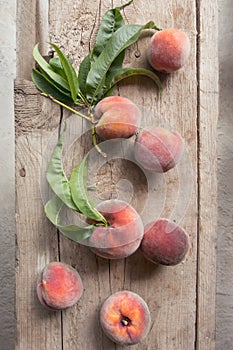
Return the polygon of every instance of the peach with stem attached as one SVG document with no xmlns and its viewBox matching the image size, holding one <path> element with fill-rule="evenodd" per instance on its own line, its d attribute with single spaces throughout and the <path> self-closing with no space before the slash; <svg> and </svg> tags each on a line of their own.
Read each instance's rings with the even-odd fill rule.
<svg viewBox="0 0 233 350">
<path fill-rule="evenodd" d="M 96 106 L 94 110 L 94 118 L 96 123 L 95 128 L 97 134 L 99 135 L 101 139 L 106 140 L 117 138 L 128 138 L 135 134 L 140 124 L 141 114 L 139 109 L 132 101 L 127 98 L 119 96 L 110 96 L 101 100 Z"/>
<path fill-rule="evenodd" d="M 165 29 L 155 33 L 152 37 L 149 45 L 148 52 L 148 58 L 149 62 L 154 69 L 166 73 L 170 73 L 176 71 L 185 65 L 188 59 L 190 52 L 190 41 L 186 33 L 178 29 Z"/>
<path fill-rule="evenodd" d="M 143 224 L 139 215 L 133 207 L 124 201 L 115 199 L 102 201 L 97 207 L 98 211 L 104 216 L 108 223 L 108 227 L 100 225 L 95 228 L 89 240 L 89 244 L 94 253 L 102 257 L 112 259 L 119 259 L 124 258 L 134 253 L 139 247 L 143 234 Z"/>
</svg>

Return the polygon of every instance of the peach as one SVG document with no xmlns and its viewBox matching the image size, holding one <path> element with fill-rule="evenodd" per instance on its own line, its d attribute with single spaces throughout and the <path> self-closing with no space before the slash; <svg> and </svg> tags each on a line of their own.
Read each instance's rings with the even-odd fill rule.
<svg viewBox="0 0 233 350">
<path fill-rule="evenodd" d="M 156 32 L 152 37 L 149 45 L 148 52 L 148 58 L 149 62 L 154 69 L 161 72 L 170 73 L 175 71 L 181 68 L 186 63 L 190 53 L 190 41 L 187 34 L 177 29 L 167 29 Z"/>
<path fill-rule="evenodd" d="M 100 311 L 100 322 L 103 330 L 107 337 L 108 337 L 115 343 L 123 345 L 133 345 L 139 343 L 146 337 L 150 329 L 151 322 L 150 311 L 145 301 L 137 294 L 130 291 L 120 291 L 107 298 L 103 304 Z"/>
<path fill-rule="evenodd" d="M 151 171 L 161 173 L 166 172 L 175 166 L 178 162 L 183 154 L 184 144 L 182 137 L 178 133 L 170 131 L 164 128 L 152 126 L 144 129 L 137 135 L 134 146 L 134 155 L 136 160 L 142 167 Z"/>
<path fill-rule="evenodd" d="M 119 259 L 127 257 L 136 251 L 140 244 L 144 231 L 142 220 L 134 208 L 124 201 L 115 199 L 102 201 L 97 207 L 100 212 L 106 219 L 109 225 L 108 227 L 102 226 L 97 226 L 94 230 L 89 240 L 89 245 L 93 248 L 91 248 L 94 253 L 102 257 L 112 259 Z"/>
<path fill-rule="evenodd" d="M 52 262 L 45 266 L 38 279 L 37 286 L 37 294 L 40 302 L 44 306 L 50 309 L 55 310 L 64 309 L 74 305 L 81 298 L 83 291 L 83 285 L 80 276 L 76 270 L 72 267 L 66 264 L 59 262 Z"/>
<path fill-rule="evenodd" d="M 102 140 L 107 140 L 115 138 L 128 138 L 135 134 L 140 124 L 141 116 L 140 110 L 138 108 L 133 102 L 126 98 L 119 96 L 111 96 L 103 99 L 97 104 L 94 110 L 94 118 L 96 122 L 95 128 L 96 132 Z"/>
<path fill-rule="evenodd" d="M 154 263 L 165 265 L 176 265 L 183 261 L 185 258 L 189 249 L 189 237 L 187 233 L 180 227 L 171 222 L 166 219 L 160 219 L 150 223 L 145 226 L 145 230 L 143 239 L 140 247 L 143 254 L 146 258 Z"/>
</svg>

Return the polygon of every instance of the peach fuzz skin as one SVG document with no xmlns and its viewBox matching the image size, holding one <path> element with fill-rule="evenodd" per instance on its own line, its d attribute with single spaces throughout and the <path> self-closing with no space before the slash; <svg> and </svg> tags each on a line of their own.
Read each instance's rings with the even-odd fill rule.
<svg viewBox="0 0 233 350">
<path fill-rule="evenodd" d="M 97 134 L 99 135 L 101 139 L 106 140 L 117 138 L 128 138 L 135 134 L 140 124 L 141 116 L 140 110 L 138 108 L 133 102 L 128 99 L 124 97 L 118 96 L 111 96 L 103 99 L 97 104 L 94 110 L 94 118 L 96 122 L 95 129 Z"/>
<path fill-rule="evenodd" d="M 152 37 L 149 45 L 148 52 L 148 59 L 150 64 L 155 70 L 166 73 L 170 73 L 176 71 L 182 67 L 187 62 L 190 52 L 190 41 L 187 35 L 183 32 L 177 29 L 165 29 L 155 33 Z"/>
<path fill-rule="evenodd" d="M 144 129 L 137 135 L 134 146 L 134 155 L 137 162 L 144 168 L 152 172 L 159 173 L 166 172 L 176 166 L 176 165 L 182 156 L 184 148 L 184 142 L 182 138 L 179 134 L 160 127 L 151 126 Z"/>
<path fill-rule="evenodd" d="M 107 337 L 108 337 L 115 343 L 123 345 L 133 345 L 142 341 L 147 335 L 149 331 L 151 323 L 150 311 L 144 300 L 138 294 L 128 291 L 121 291 L 112 295 L 107 299 L 106 299 L 101 308 L 100 315 L 100 322 L 103 330 Z"/>
<path fill-rule="evenodd" d="M 145 227 L 145 231 L 143 239 L 140 247 L 143 254 L 147 259 L 154 263 L 168 266 L 180 264 L 185 258 L 188 252 L 190 245 L 189 241 L 189 237 L 185 231 L 180 227 L 171 222 L 166 219 L 160 219 L 150 223 Z"/>
<path fill-rule="evenodd" d="M 37 292 L 38 298 L 42 305 L 52 310 L 58 310 L 65 309 L 74 305 L 81 297 L 83 293 L 83 286 L 82 281 L 77 271 L 72 267 L 66 264 L 58 262 L 52 262 L 46 266 L 41 273 L 38 279 L 37 286 Z"/>
<path fill-rule="evenodd" d="M 89 240 L 89 244 L 92 250 L 95 254 L 104 258 L 113 259 L 119 259 L 124 258 L 134 253 L 138 248 L 142 239 L 144 231 L 142 220 L 134 208 L 124 201 L 114 199 L 101 202 L 97 207 L 100 213 L 105 217 L 109 224 L 108 228 L 104 226 L 99 226 L 95 228 Z"/>
</svg>

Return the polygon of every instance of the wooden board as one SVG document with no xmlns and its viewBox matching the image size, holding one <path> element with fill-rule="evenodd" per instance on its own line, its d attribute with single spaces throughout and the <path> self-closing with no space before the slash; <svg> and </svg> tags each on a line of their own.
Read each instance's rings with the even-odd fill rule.
<svg viewBox="0 0 233 350">
<path fill-rule="evenodd" d="M 117 291 L 127 289 L 140 294 L 147 302 L 151 311 L 153 324 L 148 337 L 133 349 L 163 350 L 214 349 L 215 279 L 216 141 L 217 102 L 217 53 L 216 20 L 217 6 L 215 2 L 169 0 L 161 6 L 161 1 L 135 0 L 133 4 L 123 11 L 128 23 L 144 23 L 152 18 L 160 27 L 178 27 L 187 32 L 191 40 L 191 55 L 185 68 L 174 74 L 162 77 L 164 90 L 163 96 L 160 100 L 153 83 L 145 79 L 135 79 L 119 86 L 116 93 L 129 98 L 142 107 L 144 117 L 143 122 L 164 125 L 179 132 L 185 138 L 186 146 L 185 156 L 179 166 L 163 176 L 152 178 L 148 177 L 131 162 L 131 156 L 127 156 L 128 144 L 122 143 L 117 157 L 122 159 L 110 159 L 102 166 L 97 158 L 93 168 L 93 178 L 97 184 L 98 200 L 117 197 L 132 199 L 132 203 L 140 213 L 145 224 L 158 216 L 170 218 L 184 227 L 190 236 L 191 244 L 190 252 L 185 262 L 175 267 L 156 266 L 146 261 L 139 251 L 124 260 L 111 261 L 96 257 L 87 247 L 76 244 L 59 235 L 46 219 L 43 212 L 41 188 L 41 167 L 57 136 L 60 124 L 66 117 L 70 121 L 70 115 L 41 96 L 29 80 L 16 80 L 15 93 L 16 135 L 17 253 L 16 284 L 17 350 L 33 349 L 76 349 L 97 350 L 125 349 L 109 341 L 101 331 L 98 316 L 100 306 L 106 297 Z M 50 6 L 37 6 L 37 20 L 32 26 L 43 47 L 48 39 L 56 43 L 69 54 L 77 67 L 93 42 L 100 18 L 109 7 L 119 5 L 121 1 L 79 2 L 50 0 Z M 83 280 L 85 292 L 77 306 L 62 312 L 53 313 L 43 310 L 36 298 L 35 287 L 37 275 L 44 265 L 52 260 L 60 260 L 77 268 Z M 126 64 L 147 67 L 145 50 L 149 37 L 145 35 L 127 51 Z M 66 171 L 76 164 L 91 147 L 90 137 L 85 134 L 74 147 L 69 147 L 69 158 L 72 162 L 66 161 Z M 84 134 L 88 126 L 79 119 L 69 129 L 70 137 Z M 18 48 L 18 63 L 31 54 L 36 34 L 23 50 Z M 31 67 L 18 64 L 18 78 L 28 78 Z M 20 11 L 28 13 L 29 8 L 27 2 L 22 2 Z M 205 23 L 207 16 L 215 31 Z M 19 16 L 18 31 L 24 25 Z M 148 192 L 146 178 L 150 184 Z M 34 21 L 32 17 L 27 22 Z"/>
</svg>

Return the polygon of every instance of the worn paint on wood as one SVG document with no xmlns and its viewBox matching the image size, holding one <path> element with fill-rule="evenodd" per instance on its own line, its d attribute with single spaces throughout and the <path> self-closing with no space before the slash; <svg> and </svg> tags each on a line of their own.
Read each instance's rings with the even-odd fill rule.
<svg viewBox="0 0 233 350">
<path fill-rule="evenodd" d="M 17 263 L 16 278 L 17 350 L 34 349 L 65 349 L 108 350 L 125 348 L 114 344 L 103 335 L 99 323 L 98 316 L 100 305 L 107 296 L 119 290 L 128 289 L 140 294 L 147 302 L 151 311 L 153 323 L 149 336 L 143 343 L 133 348 L 143 350 L 158 350 L 214 349 L 214 334 L 215 248 L 215 224 L 214 220 L 216 192 L 215 185 L 215 144 L 217 112 L 217 81 L 212 78 L 216 76 L 210 65 L 216 66 L 214 51 L 217 47 L 208 45 L 210 38 L 216 44 L 217 40 L 208 26 L 202 27 L 203 19 L 207 12 L 213 14 L 212 21 L 216 21 L 216 2 L 175 1 L 169 0 L 163 5 L 158 1 L 135 0 L 134 4 L 123 11 L 128 23 L 143 23 L 152 19 L 161 27 L 178 27 L 187 32 L 191 40 L 192 49 L 189 61 L 185 68 L 174 74 L 162 77 L 164 89 L 163 97 L 159 100 L 157 91 L 153 83 L 145 79 L 136 79 L 126 82 L 118 87 L 117 93 L 130 98 L 143 108 L 144 124 L 152 123 L 166 126 L 181 133 L 187 143 L 185 157 L 179 166 L 163 176 L 149 179 L 149 192 L 145 174 L 126 158 L 129 144 L 122 142 L 117 159 L 112 159 L 102 166 L 98 156 L 92 164 L 94 171 L 93 178 L 97 184 L 98 200 L 120 196 L 129 199 L 141 214 L 145 223 L 159 215 L 170 218 L 183 226 L 190 235 L 191 249 L 186 261 L 176 267 L 155 266 L 145 260 L 139 252 L 124 260 L 110 261 L 96 257 L 88 248 L 74 243 L 59 235 L 46 219 L 43 210 L 40 189 L 40 163 L 51 150 L 62 119 L 70 118 L 69 114 L 42 97 L 28 80 L 16 81 L 16 140 L 17 226 Z M 107 9 L 120 3 L 115 1 L 85 2 L 75 2 L 68 0 L 64 3 L 51 0 L 48 15 L 46 5 L 42 8 L 49 24 L 49 39 L 63 48 L 78 65 L 93 43 L 100 18 Z M 83 280 L 85 290 L 82 298 L 76 306 L 61 313 L 51 313 L 43 310 L 36 299 L 35 288 L 37 274 L 46 262 L 59 259 L 77 268 Z M 69 156 L 65 163 L 67 173 L 91 147 L 90 137 L 86 134 L 87 124 L 78 119 L 68 131 L 69 137 L 86 133 L 68 151 Z M 149 36 L 144 34 L 140 41 L 127 51 L 126 64 L 147 67 L 145 51 Z M 34 42 L 30 42 L 27 50 L 18 49 L 18 62 L 30 54 Z M 35 21 L 33 30 L 40 33 L 40 41 L 46 41 L 47 30 L 38 29 L 39 22 Z M 23 68 L 18 71 L 18 77 L 28 77 Z M 206 71 L 205 62 L 209 56 L 212 60 Z M 215 106 L 210 117 L 206 111 Z M 211 89 L 203 84 L 211 81 Z M 23 25 L 19 17 L 18 29 Z M 207 315 L 211 315 L 211 322 L 207 322 Z M 211 166 L 207 173 L 206 163 Z"/>
</svg>

